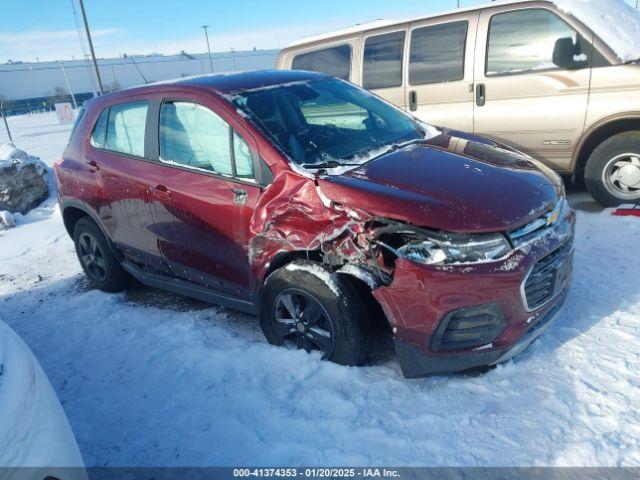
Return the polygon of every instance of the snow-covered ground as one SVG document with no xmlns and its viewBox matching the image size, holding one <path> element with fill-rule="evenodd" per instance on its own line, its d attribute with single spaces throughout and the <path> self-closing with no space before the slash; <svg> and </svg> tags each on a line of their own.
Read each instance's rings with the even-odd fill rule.
<svg viewBox="0 0 640 480">
<path fill-rule="evenodd" d="M 492 466 L 535 465 L 638 466 L 640 462 L 640 260 L 640 218 L 618 218 L 593 208 L 583 193 L 572 194 L 572 201 L 579 206 L 573 288 L 559 321 L 524 354 L 482 376 L 453 375 L 417 380 L 404 379 L 392 354 L 386 355 L 375 365 L 352 369 L 320 361 L 317 356 L 272 347 L 263 339 L 256 318 L 142 287 L 118 295 L 91 290 L 83 277 L 53 197 L 32 213 L 17 217 L 17 228 L 0 233 L 0 317 L 18 332 L 35 353 L 61 399 L 88 466 L 313 465 L 368 465 Z M 54 138 L 64 147 L 64 134 Z"/>
</svg>

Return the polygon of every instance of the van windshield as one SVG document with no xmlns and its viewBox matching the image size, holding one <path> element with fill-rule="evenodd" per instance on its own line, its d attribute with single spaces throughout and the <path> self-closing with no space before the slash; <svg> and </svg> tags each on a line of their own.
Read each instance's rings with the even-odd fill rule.
<svg viewBox="0 0 640 480">
<path fill-rule="evenodd" d="M 375 152 L 388 147 L 422 139 L 425 135 L 419 123 L 396 108 L 363 90 L 336 78 L 297 82 L 236 92 L 231 98 L 234 104 L 284 152 L 296 164 L 311 168 L 315 165 L 342 165 L 363 163 L 374 156 Z"/>
</svg>

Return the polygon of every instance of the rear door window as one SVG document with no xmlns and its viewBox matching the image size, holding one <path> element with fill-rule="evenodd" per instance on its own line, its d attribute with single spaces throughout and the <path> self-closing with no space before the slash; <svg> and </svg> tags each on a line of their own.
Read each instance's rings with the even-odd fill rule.
<svg viewBox="0 0 640 480">
<path fill-rule="evenodd" d="M 418 28 L 412 31 L 411 36 L 410 58 L 409 63 L 409 80 L 411 85 L 421 85 L 464 80 L 464 64 L 468 21 L 460 21 Z"/>
<path fill-rule="evenodd" d="M 144 157 L 145 134 L 148 105 L 147 101 L 141 101 L 132 103 L 110 106 L 107 124 L 106 143 L 105 148 L 111 151 L 139 157 Z"/>
<path fill-rule="evenodd" d="M 297 70 L 304 70 L 325 73 L 340 79 L 346 80 L 350 80 L 351 58 L 351 47 L 348 45 L 342 45 L 307 53 L 297 55 L 293 60 L 292 65 L 292 69 Z"/>
<path fill-rule="evenodd" d="M 363 87 L 369 89 L 388 88 L 402 86 L 402 63 L 404 48 L 405 32 L 403 31 L 368 37 L 365 42 L 364 53 L 363 78 Z"/>
</svg>

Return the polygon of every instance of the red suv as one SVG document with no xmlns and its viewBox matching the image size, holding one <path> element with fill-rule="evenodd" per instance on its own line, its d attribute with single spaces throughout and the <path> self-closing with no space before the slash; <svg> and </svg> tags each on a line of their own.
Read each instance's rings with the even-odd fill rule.
<svg viewBox="0 0 640 480">
<path fill-rule="evenodd" d="M 120 91 L 87 102 L 61 161 L 55 167 L 65 227 L 74 240 L 79 260 L 91 283 L 105 291 L 121 290 L 131 275 L 143 283 L 259 315 L 263 332 L 271 344 L 321 352 L 323 358 L 347 365 L 363 363 L 371 335 L 371 312 L 381 311 L 392 328 L 396 349 L 406 377 L 470 369 L 502 362 L 523 350 L 550 325 L 564 298 L 572 267 L 574 216 L 565 199 L 562 182 L 555 173 L 517 151 L 476 136 L 425 125 L 390 104 L 353 85 L 322 74 L 297 71 L 264 71 L 258 72 L 196 77 Z"/>
</svg>

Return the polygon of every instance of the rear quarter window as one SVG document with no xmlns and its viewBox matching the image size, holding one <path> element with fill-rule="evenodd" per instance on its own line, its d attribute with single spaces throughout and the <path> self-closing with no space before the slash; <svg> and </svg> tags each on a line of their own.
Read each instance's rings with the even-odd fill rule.
<svg viewBox="0 0 640 480">
<path fill-rule="evenodd" d="M 105 148 L 106 136 L 106 129 L 109 110 L 108 108 L 105 108 L 100 114 L 96 122 L 92 132 L 90 141 L 93 146 L 97 148 Z"/>
</svg>

